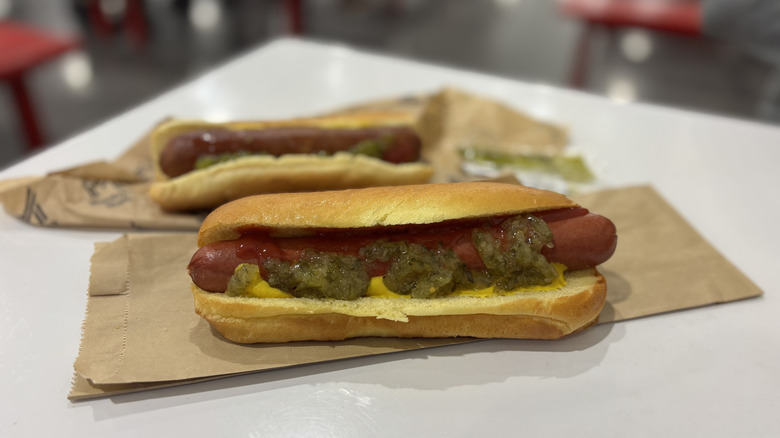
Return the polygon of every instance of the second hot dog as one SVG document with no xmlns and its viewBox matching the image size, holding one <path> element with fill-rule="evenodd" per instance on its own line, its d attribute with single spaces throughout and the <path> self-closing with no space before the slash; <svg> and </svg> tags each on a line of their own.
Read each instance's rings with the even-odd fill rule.
<svg viewBox="0 0 780 438">
<path fill-rule="evenodd" d="M 232 200 L 255 194 L 327 190 L 426 183 L 433 174 L 433 167 L 419 161 L 423 146 L 413 127 L 416 120 L 406 113 L 362 113 L 347 115 L 268 121 L 212 123 L 202 121 L 172 120 L 156 128 L 151 137 L 151 150 L 156 179 L 149 192 L 151 198 L 166 210 L 187 210 L 210 209 Z"/>
</svg>

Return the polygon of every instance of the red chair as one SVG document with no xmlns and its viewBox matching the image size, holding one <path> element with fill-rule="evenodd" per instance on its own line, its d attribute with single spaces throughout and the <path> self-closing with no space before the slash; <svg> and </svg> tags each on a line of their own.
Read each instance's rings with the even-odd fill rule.
<svg viewBox="0 0 780 438">
<path fill-rule="evenodd" d="M 18 111 L 22 121 L 29 148 L 33 149 L 41 146 L 44 142 L 31 101 L 24 82 L 24 76 L 27 71 L 79 46 L 79 41 L 75 39 L 55 36 L 43 31 L 18 23 L 3 20 L 0 24 L 0 78 L 10 84 Z"/>
<path fill-rule="evenodd" d="M 638 27 L 658 31 L 691 36 L 697 36 L 701 34 L 701 7 L 698 0 L 562 0 L 560 4 L 560 11 L 564 14 L 584 21 L 585 27 L 580 38 L 571 79 L 572 85 L 579 88 L 584 85 L 587 62 L 587 52 L 592 32 L 595 27 Z"/>
</svg>

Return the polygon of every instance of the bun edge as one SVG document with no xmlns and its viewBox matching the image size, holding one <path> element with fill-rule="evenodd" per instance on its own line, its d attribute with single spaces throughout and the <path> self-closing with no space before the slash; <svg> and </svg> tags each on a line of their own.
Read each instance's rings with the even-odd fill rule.
<svg viewBox="0 0 780 438">
<path fill-rule="evenodd" d="M 322 300 L 299 298 L 285 298 L 269 299 L 230 297 L 220 294 L 203 291 L 193 284 L 192 289 L 196 313 L 205 319 L 216 331 L 229 340 L 239 343 L 273 343 L 297 341 L 334 341 L 360 337 L 462 337 L 530 339 L 557 339 L 588 327 L 596 322 L 606 300 L 606 280 L 595 268 L 566 273 L 568 285 L 556 291 L 523 292 L 511 295 L 484 298 L 474 297 L 450 297 L 426 300 L 422 299 L 398 299 L 362 298 L 354 301 Z"/>
</svg>

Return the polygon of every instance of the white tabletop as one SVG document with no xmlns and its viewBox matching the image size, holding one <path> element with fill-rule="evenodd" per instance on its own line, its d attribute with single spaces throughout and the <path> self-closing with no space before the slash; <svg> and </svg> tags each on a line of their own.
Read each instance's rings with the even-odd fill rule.
<svg viewBox="0 0 780 438">
<path fill-rule="evenodd" d="M 180 387 L 75 403 L 66 400 L 79 344 L 93 242 L 118 238 L 120 231 L 43 229 L 32 227 L 0 212 L 0 436 L 160 436 L 443 436 L 516 435 L 543 436 L 780 436 L 780 289 L 774 281 L 780 263 L 779 202 L 774 193 L 780 186 L 780 128 L 660 107 L 618 103 L 580 93 L 373 55 L 341 47 L 280 39 L 0 173 L 0 179 L 39 174 L 96 159 L 113 159 L 155 122 L 168 115 L 218 120 L 300 116 L 377 98 L 432 92 L 449 85 L 500 100 L 533 115 L 570 126 L 574 144 L 595 160 L 600 177 L 611 187 L 650 183 L 709 241 L 766 293 L 761 298 L 598 326 L 579 335 L 556 342 L 498 340 L 278 370 Z"/>
</svg>

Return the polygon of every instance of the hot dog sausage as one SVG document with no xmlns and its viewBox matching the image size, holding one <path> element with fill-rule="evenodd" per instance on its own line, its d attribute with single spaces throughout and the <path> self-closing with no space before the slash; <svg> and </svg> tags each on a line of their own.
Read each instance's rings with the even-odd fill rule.
<svg viewBox="0 0 780 438">
<path fill-rule="evenodd" d="M 216 292 L 224 291 L 235 268 L 242 263 L 261 264 L 266 258 L 279 258 L 285 260 L 297 260 L 306 248 L 357 256 L 360 248 L 377 239 L 377 236 L 352 236 L 336 238 L 295 238 L 273 239 L 261 234 L 250 234 L 233 241 L 216 242 L 201 248 L 194 255 L 189 266 L 189 271 L 194 283 L 204 290 Z M 563 212 L 540 214 L 553 233 L 554 248 L 543 248 L 542 252 L 549 261 L 562 263 L 572 270 L 595 266 L 609 259 L 616 247 L 617 239 L 614 224 L 605 217 L 589 213 L 584 209 L 570 209 Z M 459 228 L 438 232 L 424 232 L 413 234 L 392 236 L 392 240 L 407 240 L 432 246 L 441 242 L 445 247 L 453 249 L 460 259 L 471 269 L 479 269 L 484 267 L 471 238 L 473 228 Z M 381 266 L 370 267 L 372 276 L 383 274 Z"/>
<path fill-rule="evenodd" d="M 381 127 L 354 129 L 328 129 L 312 127 L 286 127 L 257 130 L 234 131 L 222 129 L 201 130 L 180 135 L 171 139 L 160 155 L 159 162 L 162 171 L 170 177 L 175 177 L 193 170 L 199 157 L 206 155 L 218 155 L 243 151 L 251 153 L 262 153 L 278 156 L 285 154 L 293 154 L 324 153 L 328 155 L 351 148 L 363 141 L 385 137 L 389 143 L 381 158 L 385 161 L 396 163 L 412 162 L 419 160 L 420 140 L 413 130 L 407 127 Z"/>
<path fill-rule="evenodd" d="M 568 269 L 574 270 L 597 266 L 610 258 L 616 249 L 617 241 L 616 228 L 610 220 L 595 214 L 588 213 L 582 216 L 547 222 L 549 227 L 553 234 L 553 247 L 546 247 L 542 249 L 542 253 L 548 260 L 566 265 Z"/>
</svg>

